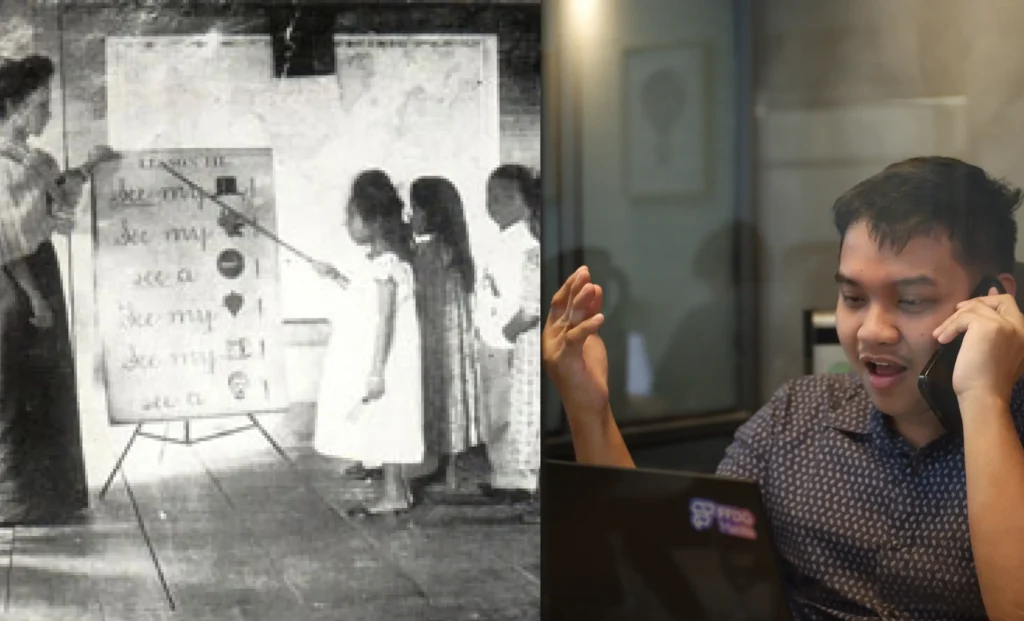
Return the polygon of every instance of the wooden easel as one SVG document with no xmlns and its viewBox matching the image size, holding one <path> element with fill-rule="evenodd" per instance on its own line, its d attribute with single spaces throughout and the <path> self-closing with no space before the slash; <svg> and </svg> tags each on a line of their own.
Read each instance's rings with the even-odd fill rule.
<svg viewBox="0 0 1024 621">
<path fill-rule="evenodd" d="M 115 477 L 122 467 L 125 459 L 139 437 L 190 447 L 197 444 L 254 429 L 260 432 L 270 445 L 286 462 L 290 463 L 291 461 L 284 449 L 276 442 L 266 429 L 256 418 L 254 414 L 236 415 L 248 418 L 248 424 L 222 431 L 199 437 L 193 437 L 191 433 L 191 420 L 183 420 L 183 437 L 176 437 L 150 433 L 143 430 L 143 426 L 150 423 L 137 423 L 124 449 L 116 461 L 114 466 L 101 489 L 98 496 L 101 500 L 105 497 Z"/>
</svg>

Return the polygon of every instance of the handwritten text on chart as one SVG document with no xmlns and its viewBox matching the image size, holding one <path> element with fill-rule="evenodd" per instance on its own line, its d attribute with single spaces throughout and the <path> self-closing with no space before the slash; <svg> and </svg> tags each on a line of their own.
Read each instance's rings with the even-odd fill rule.
<svg viewBox="0 0 1024 621">
<path fill-rule="evenodd" d="M 163 186 L 155 188 L 149 187 L 129 186 L 124 179 L 118 179 L 116 187 L 109 197 L 109 204 L 115 207 L 155 207 L 159 204 L 176 203 L 188 203 L 197 202 L 201 211 L 205 206 L 207 198 L 200 190 L 187 185 L 177 185 Z M 251 192 L 245 188 L 239 188 L 239 194 L 247 198 Z"/>
<path fill-rule="evenodd" d="M 172 412 L 177 410 L 182 407 L 197 408 L 202 407 L 206 402 L 201 393 L 190 391 L 178 395 L 160 394 L 155 394 L 144 396 L 141 402 L 140 408 L 142 412 Z"/>
<path fill-rule="evenodd" d="M 157 329 L 168 325 L 173 326 L 197 326 L 202 329 L 204 333 L 212 333 L 216 312 L 209 308 L 173 309 L 158 312 L 141 310 L 129 302 L 119 303 L 120 317 L 119 327 L 123 329 Z"/>
<path fill-rule="evenodd" d="M 218 155 L 195 155 L 193 156 L 185 156 L 173 157 L 162 159 L 151 157 L 145 157 L 138 159 L 139 169 L 154 169 L 161 168 L 165 164 L 175 169 L 202 168 L 218 168 L 223 167 L 227 164 L 227 160 L 224 156 Z"/>
<path fill-rule="evenodd" d="M 188 285 L 195 284 L 199 278 L 194 270 L 187 268 L 180 268 L 175 272 L 174 270 L 168 271 L 156 269 L 157 270 L 143 270 L 138 272 L 131 278 L 132 286 L 140 289 L 159 288 L 163 288 L 181 285 Z"/>
<path fill-rule="evenodd" d="M 115 181 L 108 198 L 108 204 L 113 208 L 154 207 L 163 204 L 176 203 L 180 204 L 189 203 L 197 203 L 200 210 L 204 209 L 209 189 L 205 192 L 194 186 L 176 181 L 172 184 L 153 187 L 149 185 L 137 185 L 120 175 Z M 238 194 L 247 199 L 251 198 L 254 194 L 253 179 L 248 185 L 237 188 Z M 145 162 L 139 162 L 142 168 L 159 166 L 159 162 L 152 166 Z M 171 163 L 171 167 L 180 171 L 183 167 Z"/>
<path fill-rule="evenodd" d="M 146 247 L 158 244 L 164 245 L 187 244 L 198 246 L 201 250 L 205 251 L 209 244 L 210 240 L 218 235 L 214 229 L 201 225 L 179 226 L 167 226 L 156 233 L 144 227 L 133 226 L 127 220 L 121 219 L 117 234 L 111 240 L 111 245 L 119 247 Z"/>
<path fill-rule="evenodd" d="M 189 390 L 178 394 L 156 393 L 142 396 L 140 410 L 144 413 L 176 413 L 182 408 L 196 409 L 205 406 L 207 401 L 202 393 Z M 245 393 L 249 391 L 249 381 L 242 373 L 233 377 L 227 388 L 236 399 L 244 399 Z M 266 379 L 258 382 L 265 394 L 270 392 L 269 384 Z"/>
<path fill-rule="evenodd" d="M 231 414 L 287 406 L 287 398 L 273 378 L 282 377 L 277 298 L 277 248 L 263 231 L 275 232 L 273 158 L 270 150 L 232 149 L 217 152 L 185 149 L 128 153 L 117 163 L 99 168 L 95 177 L 98 309 L 103 327 L 106 377 L 112 421 L 122 422 Z"/>
<path fill-rule="evenodd" d="M 140 350 L 134 345 L 130 345 L 120 367 L 124 372 L 139 372 L 154 371 L 167 368 L 188 369 L 198 369 L 210 375 L 216 375 L 219 370 L 218 364 L 246 361 L 256 356 L 262 358 L 265 354 L 265 345 L 262 338 L 256 346 L 247 337 L 227 339 L 223 349 L 219 352 L 210 348 L 204 349 L 200 348 L 175 351 L 145 352 Z"/>
</svg>

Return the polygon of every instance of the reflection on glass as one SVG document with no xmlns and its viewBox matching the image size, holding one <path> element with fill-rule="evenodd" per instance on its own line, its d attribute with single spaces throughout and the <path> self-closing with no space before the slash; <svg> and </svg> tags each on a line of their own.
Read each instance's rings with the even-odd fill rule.
<svg viewBox="0 0 1024 621">
<path fill-rule="evenodd" d="M 740 319 L 737 247 L 737 102 L 733 10 L 730 2 L 672 2 L 644 0 L 633 3 L 604 3 L 593 17 L 605 29 L 614 28 L 617 37 L 573 40 L 572 60 L 564 71 L 576 73 L 563 96 L 575 98 L 577 105 L 564 108 L 558 122 L 576 132 L 559 156 L 569 174 L 561 190 L 574 196 L 561 208 L 576 210 L 578 246 L 566 249 L 561 278 L 582 260 L 604 290 L 605 322 L 601 332 L 609 353 L 611 406 L 621 424 L 740 409 L 739 361 L 750 354 L 738 340 Z"/>
</svg>

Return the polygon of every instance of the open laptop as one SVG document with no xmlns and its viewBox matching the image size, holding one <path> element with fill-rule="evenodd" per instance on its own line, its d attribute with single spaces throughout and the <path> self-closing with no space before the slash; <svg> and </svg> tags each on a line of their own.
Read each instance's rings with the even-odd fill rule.
<svg viewBox="0 0 1024 621">
<path fill-rule="evenodd" d="M 779 621 L 791 619 L 766 514 L 756 482 L 690 473 L 600 467 L 548 460 L 543 469 L 542 557 L 543 561 L 542 618 L 546 620 L 631 621 Z"/>
</svg>

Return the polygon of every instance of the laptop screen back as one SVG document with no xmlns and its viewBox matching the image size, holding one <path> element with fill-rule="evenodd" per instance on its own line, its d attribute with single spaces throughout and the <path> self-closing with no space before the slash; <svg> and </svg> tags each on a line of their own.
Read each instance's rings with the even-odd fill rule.
<svg viewBox="0 0 1024 621">
<path fill-rule="evenodd" d="M 767 522 L 755 483 L 702 475 L 593 467 L 550 461 L 545 463 L 542 530 L 543 575 L 542 602 L 545 619 L 586 619 L 595 621 L 744 620 L 770 621 L 789 619 Z"/>
</svg>

